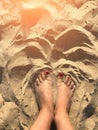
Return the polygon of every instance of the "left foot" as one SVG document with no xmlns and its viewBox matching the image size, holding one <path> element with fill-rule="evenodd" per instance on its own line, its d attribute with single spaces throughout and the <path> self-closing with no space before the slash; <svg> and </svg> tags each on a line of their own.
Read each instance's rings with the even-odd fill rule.
<svg viewBox="0 0 98 130">
<path fill-rule="evenodd" d="M 52 85 L 51 80 L 52 80 L 51 77 L 50 73 L 52 73 L 48 70 L 44 70 L 41 72 L 40 73 L 37 78 L 35 82 L 35 89 L 38 97 L 39 103 L 41 109 L 46 109 L 51 112 L 53 111 L 53 106 L 52 91 L 52 87 L 51 83 Z"/>
</svg>

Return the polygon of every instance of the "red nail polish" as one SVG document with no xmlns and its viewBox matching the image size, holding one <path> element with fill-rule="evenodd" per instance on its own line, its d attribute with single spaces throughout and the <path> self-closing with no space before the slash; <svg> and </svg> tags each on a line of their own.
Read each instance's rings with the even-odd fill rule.
<svg viewBox="0 0 98 130">
<path fill-rule="evenodd" d="M 48 75 L 51 73 L 48 71 L 45 72 L 47 76 Z"/>
<path fill-rule="evenodd" d="M 64 74 L 63 73 L 59 73 L 58 76 L 62 78 Z"/>
</svg>

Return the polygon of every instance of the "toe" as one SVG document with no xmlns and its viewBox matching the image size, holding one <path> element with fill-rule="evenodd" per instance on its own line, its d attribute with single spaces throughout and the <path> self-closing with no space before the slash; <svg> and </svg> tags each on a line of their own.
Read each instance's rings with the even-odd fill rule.
<svg viewBox="0 0 98 130">
<path fill-rule="evenodd" d="M 71 77 L 68 75 L 66 76 L 64 81 L 67 86 L 69 86 L 71 82 Z"/>
<path fill-rule="evenodd" d="M 45 70 L 41 72 L 41 81 L 45 80 L 46 78 Z"/>
<path fill-rule="evenodd" d="M 71 89 L 74 90 L 76 86 L 75 87 L 75 82 L 74 82 L 72 77 L 69 75 L 68 74 L 65 78 L 65 81 L 64 81 L 67 86 Z"/>
<path fill-rule="evenodd" d="M 58 82 L 62 82 L 64 77 L 64 74 L 62 73 L 58 73 L 57 78 L 58 76 Z"/>
<path fill-rule="evenodd" d="M 72 89 L 73 89 L 75 84 L 74 83 L 72 80 L 69 86 L 71 90 Z"/>
<path fill-rule="evenodd" d="M 76 85 L 74 83 L 72 90 L 72 92 L 74 92 L 76 88 Z"/>
<path fill-rule="evenodd" d="M 46 78 L 50 75 L 51 71 L 47 70 L 44 71 L 45 78 Z"/>
<path fill-rule="evenodd" d="M 46 70 L 42 70 L 39 74 L 37 78 L 36 77 L 35 85 L 38 86 L 49 76 L 50 72 L 51 71 Z"/>
<path fill-rule="evenodd" d="M 42 72 L 41 72 L 38 77 L 37 79 L 38 80 L 36 81 L 41 83 L 43 81 L 43 77 L 42 74 L 43 76 Z"/>
<path fill-rule="evenodd" d="M 72 84 L 72 80 L 70 76 L 67 83 L 67 86 L 70 86 Z"/>
<path fill-rule="evenodd" d="M 35 84 L 38 86 L 42 83 L 45 78 L 44 71 L 40 72 L 40 73 L 37 78 Z"/>
<path fill-rule="evenodd" d="M 40 85 L 40 81 L 38 77 L 35 82 L 35 86 L 39 86 Z"/>
<path fill-rule="evenodd" d="M 40 83 L 44 81 L 46 78 L 46 71 L 44 70 L 39 74 L 38 79 Z"/>
<path fill-rule="evenodd" d="M 60 79 L 63 79 L 64 74 L 63 73 L 59 73 L 58 76 Z"/>
</svg>

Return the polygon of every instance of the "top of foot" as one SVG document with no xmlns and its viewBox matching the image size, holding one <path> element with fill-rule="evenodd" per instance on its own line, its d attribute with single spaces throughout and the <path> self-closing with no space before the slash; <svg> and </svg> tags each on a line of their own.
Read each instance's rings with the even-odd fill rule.
<svg viewBox="0 0 98 130">
<path fill-rule="evenodd" d="M 62 106 L 60 107 L 63 108 L 67 110 L 68 112 L 69 108 L 71 99 L 75 89 L 75 83 L 70 75 L 65 76 L 64 74 L 60 74 L 58 75 L 57 86 L 57 91 L 58 93 L 57 98 L 57 102 L 56 106 L 58 109 L 58 106 Z"/>
<path fill-rule="evenodd" d="M 35 84 L 35 88 L 36 92 L 39 102 L 39 104 L 41 108 L 46 107 L 48 109 L 52 109 L 53 105 L 52 92 L 51 74 L 49 73 L 52 73 L 48 70 L 45 70 L 41 71 L 36 79 Z"/>
</svg>

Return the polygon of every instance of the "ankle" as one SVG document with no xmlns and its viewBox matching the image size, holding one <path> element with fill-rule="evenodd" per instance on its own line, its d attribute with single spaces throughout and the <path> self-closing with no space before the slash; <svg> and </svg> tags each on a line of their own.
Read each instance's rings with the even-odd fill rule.
<svg viewBox="0 0 98 130">
<path fill-rule="evenodd" d="M 63 107 L 59 107 L 57 108 L 56 106 L 54 114 L 56 116 L 54 118 L 57 120 L 62 118 L 63 116 L 68 115 L 68 111 L 66 107 L 66 109 Z"/>
<path fill-rule="evenodd" d="M 55 110 L 55 115 L 58 115 L 60 113 L 68 113 L 68 107 L 64 107 L 64 105 L 58 105 L 60 106 L 56 105 Z"/>
<path fill-rule="evenodd" d="M 65 109 L 60 109 L 55 111 L 55 115 L 54 118 L 55 122 L 59 122 L 57 121 L 61 120 L 67 116 L 68 116 L 68 111 Z"/>
<path fill-rule="evenodd" d="M 43 115 L 46 115 L 52 119 L 53 119 L 53 114 L 54 116 L 53 109 L 54 108 L 42 107 L 40 111 L 41 113 L 42 111 Z"/>
</svg>

